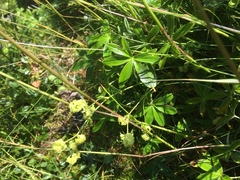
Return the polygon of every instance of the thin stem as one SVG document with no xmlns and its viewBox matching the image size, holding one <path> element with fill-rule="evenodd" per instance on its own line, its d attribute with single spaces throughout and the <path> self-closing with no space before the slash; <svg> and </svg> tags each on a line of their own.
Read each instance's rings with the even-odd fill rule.
<svg viewBox="0 0 240 180">
<path fill-rule="evenodd" d="M 118 116 L 118 117 L 122 115 L 120 115 L 107 107 L 98 102 L 85 93 L 79 89 L 74 85 L 67 80 L 67 79 L 57 72 L 53 70 L 53 69 L 36 57 L 36 56 L 19 44 L 14 40 L 6 34 L 0 30 L 0 35 L 2 36 L 15 46 L 20 50 L 26 54 L 29 57 L 36 62 L 45 69 L 49 71 L 49 72 L 55 76 L 67 85 L 74 90 L 79 93 L 87 99 L 91 101 L 104 109 L 112 114 Z"/>
<path fill-rule="evenodd" d="M 52 95 L 38 89 L 34 87 L 19 80 L 18 80 L 15 78 L 9 75 L 4 73 L 5 72 L 0 71 L 0 75 L 1 75 L 11 80 L 12 80 L 25 87 L 33 90 L 37 92 L 53 99 L 66 104 L 70 104 L 68 102 Z"/>
<path fill-rule="evenodd" d="M 211 23 L 199 0 L 193 0 L 193 4 L 196 6 L 199 11 L 199 12 L 206 23 L 207 25 L 207 27 L 210 31 L 211 36 L 217 45 L 220 51 L 226 60 L 232 71 L 236 76 L 239 81 L 240 81 L 240 73 L 239 75 L 238 71 L 229 54 L 222 42 L 218 34 L 215 32 Z"/>
<path fill-rule="evenodd" d="M 180 52 L 181 52 L 182 55 L 191 63 L 195 66 L 204 70 L 208 72 L 210 72 L 209 69 L 206 68 L 198 64 L 197 63 L 196 61 L 183 50 L 178 46 L 168 34 L 167 32 L 160 22 L 156 16 L 153 12 L 151 8 L 148 5 L 146 1 L 147 0 L 143 0 L 143 3 L 145 7 L 149 13 L 150 15 L 156 23 L 158 26 L 160 30 L 166 37 L 173 46 Z"/>
</svg>

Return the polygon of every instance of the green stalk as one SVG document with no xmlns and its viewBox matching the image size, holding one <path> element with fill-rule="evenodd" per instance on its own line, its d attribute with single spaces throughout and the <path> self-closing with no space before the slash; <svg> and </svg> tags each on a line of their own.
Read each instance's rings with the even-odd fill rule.
<svg viewBox="0 0 240 180">
<path fill-rule="evenodd" d="M 201 65 L 197 64 L 197 62 L 183 50 L 178 46 L 168 34 L 167 32 L 160 22 L 147 3 L 146 0 L 143 0 L 143 3 L 145 7 L 149 13 L 150 15 L 156 23 L 158 26 L 160 30 L 166 37 L 169 41 L 176 49 L 180 51 L 182 55 L 186 58 L 186 60 L 193 64 L 195 66 L 204 70 L 208 72 L 210 72 L 208 68 L 206 68 Z"/>
<path fill-rule="evenodd" d="M 89 100 L 101 107 L 112 114 L 118 116 L 122 116 L 118 114 L 107 107 L 98 102 L 85 93 L 79 89 L 74 85 L 67 80 L 67 79 L 57 72 L 52 69 L 46 64 L 36 57 L 36 56 L 19 44 L 14 40 L 6 34 L 0 30 L 0 35 L 2 36 L 15 46 L 29 57 L 34 61 L 44 68 L 44 69 L 48 70 L 51 74 L 55 76 L 59 79 L 64 83 L 75 91 L 79 93 L 84 97 Z"/>
<path fill-rule="evenodd" d="M 0 75 L 1 75 L 11 80 L 12 80 L 25 87 L 33 90 L 37 92 L 53 99 L 66 104 L 70 104 L 68 102 L 61 99 L 45 92 L 38 89 L 28 84 L 16 79 L 16 78 L 13 77 L 9 75 L 4 73 L 5 72 L 0 71 Z"/>
</svg>

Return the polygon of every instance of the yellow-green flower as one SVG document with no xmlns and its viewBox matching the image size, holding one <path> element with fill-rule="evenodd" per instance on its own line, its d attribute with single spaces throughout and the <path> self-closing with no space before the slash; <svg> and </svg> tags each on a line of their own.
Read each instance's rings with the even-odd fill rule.
<svg viewBox="0 0 240 180">
<path fill-rule="evenodd" d="M 87 119 L 91 118 L 96 109 L 95 109 L 94 105 L 92 105 L 90 106 L 84 109 L 86 110 L 83 111 L 84 115 L 84 119 L 89 120 Z"/>
<path fill-rule="evenodd" d="M 74 153 L 70 156 L 67 158 L 66 162 L 67 162 L 72 165 L 74 165 L 80 157 L 80 152 L 76 153 Z"/>
<path fill-rule="evenodd" d="M 86 101 L 82 99 L 78 100 L 73 100 L 73 101 L 69 103 L 69 108 L 72 113 L 75 113 L 80 111 L 83 110 L 88 106 Z"/>
<path fill-rule="evenodd" d="M 125 137 L 125 134 L 120 133 L 120 139 L 123 141 Z"/>
<path fill-rule="evenodd" d="M 85 142 L 86 140 L 86 136 L 83 134 L 79 134 L 81 135 L 77 135 L 75 141 L 76 144 L 79 145 Z"/>
<path fill-rule="evenodd" d="M 118 117 L 118 120 L 119 124 L 124 126 L 128 124 L 129 122 L 129 116 L 128 115 L 123 117 Z"/>
<path fill-rule="evenodd" d="M 148 141 L 150 138 L 148 134 L 145 133 L 141 135 L 141 136 L 144 141 Z"/>
<path fill-rule="evenodd" d="M 70 141 L 69 146 L 72 150 L 77 150 L 77 146 L 76 142 L 72 141 Z"/>
<path fill-rule="evenodd" d="M 142 128 L 146 130 L 151 131 L 152 129 L 147 123 L 143 123 L 141 126 Z"/>
<path fill-rule="evenodd" d="M 61 139 L 60 139 L 56 141 L 55 141 L 52 146 L 52 149 L 58 153 L 60 153 L 66 149 L 67 147 L 66 143 Z"/>
</svg>

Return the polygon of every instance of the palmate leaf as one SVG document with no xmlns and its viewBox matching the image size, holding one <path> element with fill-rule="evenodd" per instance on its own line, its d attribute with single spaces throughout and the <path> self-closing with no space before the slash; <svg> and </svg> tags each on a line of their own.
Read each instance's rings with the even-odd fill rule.
<svg viewBox="0 0 240 180">
<path fill-rule="evenodd" d="M 147 65 L 136 62 L 135 61 L 134 65 L 137 73 L 142 83 L 149 88 L 151 88 L 156 87 L 156 83 L 157 79 L 156 74 L 154 70 L 151 65 Z"/>
<path fill-rule="evenodd" d="M 144 120 L 147 124 L 151 125 L 154 119 L 155 121 L 156 119 L 156 121 L 160 126 L 164 126 L 165 125 L 165 121 L 164 116 L 162 113 L 163 112 L 161 112 L 152 105 L 150 106 L 145 107 L 144 112 L 145 115 Z"/>
</svg>

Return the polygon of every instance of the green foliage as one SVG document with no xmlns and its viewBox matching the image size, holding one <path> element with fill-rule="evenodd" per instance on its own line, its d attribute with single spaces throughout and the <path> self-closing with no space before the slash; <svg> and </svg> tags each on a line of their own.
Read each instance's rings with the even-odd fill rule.
<svg viewBox="0 0 240 180">
<path fill-rule="evenodd" d="M 127 1 L 36 1 L 36 7 L 27 7 L 29 2 L 12 1 L 2 2 L 0 29 L 40 59 L 38 63 L 1 36 L 0 63 L 1 71 L 13 77 L 13 80 L 1 75 L 0 80 L 0 148 L 0 164 L 1 172 L 0 179 L 177 179 L 232 179 L 238 177 L 240 159 L 239 148 L 239 84 L 233 71 L 223 57 L 209 32 L 198 8 L 191 1 L 149 0 L 150 11 L 138 3 Z M 215 31 L 219 35 L 233 62 L 237 64 L 240 50 L 239 41 L 239 1 L 206 0 L 201 1 L 211 21 Z M 69 82 L 80 89 L 84 98 L 74 96 L 73 87 Z M 47 70 L 46 65 L 59 74 L 54 74 Z M 23 85 L 24 83 L 35 87 L 36 89 Z M 59 96 L 59 103 L 53 95 Z M 88 106 L 92 100 L 94 105 Z M 86 97 L 84 93 L 91 96 Z"/>
</svg>

